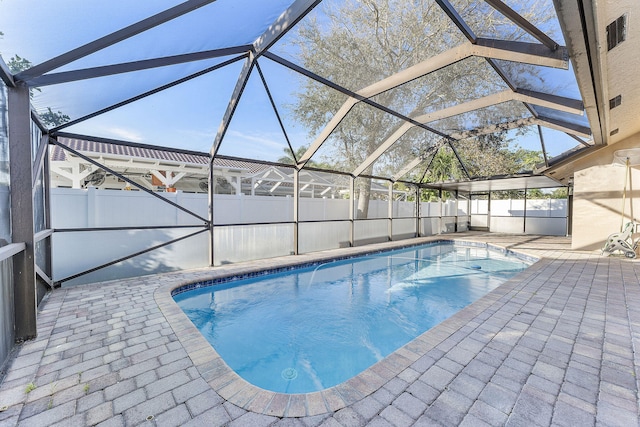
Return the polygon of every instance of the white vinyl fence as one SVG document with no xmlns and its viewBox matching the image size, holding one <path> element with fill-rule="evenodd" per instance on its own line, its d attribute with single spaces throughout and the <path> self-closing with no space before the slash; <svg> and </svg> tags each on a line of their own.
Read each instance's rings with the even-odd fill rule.
<svg viewBox="0 0 640 427">
<path fill-rule="evenodd" d="M 490 220 L 489 228 L 491 232 L 498 232 L 520 234 L 535 234 L 563 236 L 567 234 L 568 210 L 567 199 L 552 199 L 526 199 L 526 206 L 524 199 L 491 200 L 490 210 L 488 200 L 475 199 L 471 201 L 471 226 L 478 226 L 486 225 L 487 215 Z"/>
<path fill-rule="evenodd" d="M 203 221 L 144 192 L 86 189 L 52 188 L 51 193 L 51 207 L 52 225 L 55 230 L 87 228 L 166 226 L 195 226 L 191 228 L 174 228 L 55 232 L 52 238 L 53 278 L 58 281 L 159 244 L 188 235 L 202 229 Z M 294 249 L 293 198 L 237 195 L 214 195 L 214 243 L 216 264 L 222 264 L 292 254 Z M 465 231 L 469 218 L 467 202 L 456 205 L 455 201 L 421 203 L 419 222 L 415 217 L 415 203 L 394 201 L 392 205 L 393 221 L 389 221 L 389 203 L 383 200 L 371 200 L 368 219 L 355 222 L 354 239 L 357 244 L 388 240 L 390 231 L 393 239 L 411 238 L 417 234 L 428 235 L 454 231 L 458 220 L 458 231 Z M 183 269 L 209 266 L 209 233 L 205 232 L 65 282 L 64 286 Z M 300 198 L 299 252 L 303 253 L 348 246 L 350 240 L 349 199 L 322 199 Z M 208 195 L 177 192 L 159 194 L 203 218 L 208 218 Z"/>
</svg>

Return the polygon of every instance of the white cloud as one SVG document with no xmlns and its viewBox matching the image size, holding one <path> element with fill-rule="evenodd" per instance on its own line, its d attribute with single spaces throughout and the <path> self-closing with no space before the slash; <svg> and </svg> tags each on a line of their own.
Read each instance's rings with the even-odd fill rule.
<svg viewBox="0 0 640 427">
<path fill-rule="evenodd" d="M 145 139 L 138 133 L 134 131 L 122 128 L 117 128 L 111 127 L 105 130 L 112 135 L 117 139 L 120 139 L 125 141 L 136 142 L 141 142 Z"/>
<path fill-rule="evenodd" d="M 232 130 L 228 132 L 224 139 L 240 139 L 251 142 L 260 144 L 261 147 L 266 148 L 270 148 L 281 149 L 283 146 L 283 142 L 278 142 L 275 140 L 270 138 L 266 135 L 250 134 Z M 223 145 L 225 142 L 223 140 Z"/>
</svg>

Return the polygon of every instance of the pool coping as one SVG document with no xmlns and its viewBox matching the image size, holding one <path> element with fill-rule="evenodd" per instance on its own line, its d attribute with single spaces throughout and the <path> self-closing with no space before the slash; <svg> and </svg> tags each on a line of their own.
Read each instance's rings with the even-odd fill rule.
<svg viewBox="0 0 640 427">
<path fill-rule="evenodd" d="M 521 251 L 514 251 L 499 245 L 461 239 L 444 239 L 440 237 L 435 239 L 421 239 L 410 244 L 399 242 L 373 247 L 349 248 L 342 256 L 333 251 L 333 256 L 326 252 L 318 253 L 314 260 L 285 257 L 274 261 L 278 266 L 268 270 L 272 272 L 297 268 L 306 264 L 353 257 L 433 243 L 451 243 L 465 246 L 486 248 L 504 253 L 510 253 L 533 262 L 531 266 L 505 282 L 484 296 L 409 342 L 381 360 L 345 382 L 321 391 L 297 394 L 287 394 L 265 390 L 250 383 L 233 371 L 200 332 L 173 299 L 174 291 L 194 283 L 211 281 L 224 282 L 243 275 L 253 275 L 266 269 L 257 267 L 249 269 L 240 266 L 204 272 L 200 280 L 192 278 L 163 284 L 156 289 L 154 297 L 158 306 L 202 377 L 217 394 L 227 401 L 243 409 L 260 414 L 281 417 L 300 417 L 321 415 L 337 411 L 353 404 L 377 391 L 428 352 L 447 340 L 450 336 L 471 322 L 475 317 L 484 312 L 524 282 L 523 277 L 534 273 L 545 260 Z"/>
</svg>

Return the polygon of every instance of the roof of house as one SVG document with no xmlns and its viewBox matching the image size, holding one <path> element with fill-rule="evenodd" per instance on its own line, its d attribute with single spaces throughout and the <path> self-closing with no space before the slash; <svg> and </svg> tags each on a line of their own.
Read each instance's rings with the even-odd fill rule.
<svg viewBox="0 0 640 427">
<path fill-rule="evenodd" d="M 187 153 L 156 147 L 131 146 L 91 140 L 74 138 L 58 137 L 57 141 L 66 146 L 74 150 L 93 157 L 97 155 L 110 155 L 135 159 L 160 161 L 180 164 L 201 165 L 207 165 L 209 161 L 209 156 L 205 154 Z M 250 173 L 257 173 L 269 169 L 270 165 L 233 159 L 216 157 L 214 160 L 214 167 L 224 169 L 228 168 L 244 170 Z M 51 160 L 56 161 L 63 161 L 67 160 L 67 151 L 59 145 L 53 145 L 51 149 Z"/>
</svg>

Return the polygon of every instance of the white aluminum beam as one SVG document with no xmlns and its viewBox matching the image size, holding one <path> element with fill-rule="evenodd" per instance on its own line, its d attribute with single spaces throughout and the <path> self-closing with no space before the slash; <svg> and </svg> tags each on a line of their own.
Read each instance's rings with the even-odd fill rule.
<svg viewBox="0 0 640 427">
<path fill-rule="evenodd" d="M 564 124 L 560 121 L 556 121 L 552 122 L 547 119 L 543 117 L 539 117 L 535 119 L 535 124 L 552 129 L 567 133 L 573 135 L 582 136 L 580 137 L 589 138 L 593 135 L 589 132 L 586 132 L 587 129 L 581 126 L 572 126 L 568 123 Z"/>
<path fill-rule="evenodd" d="M 610 127 L 607 110 L 608 102 L 606 80 L 602 75 L 607 72 L 602 68 L 603 60 L 600 50 L 599 33 L 603 27 L 594 13 L 595 6 L 593 1 L 561 0 L 553 0 L 566 43 L 572 53 L 572 65 L 585 107 L 593 135 L 593 140 L 596 145 L 606 144 L 609 135 Z"/>
<path fill-rule="evenodd" d="M 305 165 L 342 121 L 348 113 L 358 102 L 358 101 L 353 98 L 348 98 L 346 102 L 341 107 L 333 116 L 327 125 L 323 129 L 306 151 L 298 161 L 298 167 L 300 168 Z"/>
<path fill-rule="evenodd" d="M 417 157 L 411 161 L 400 170 L 397 174 L 393 176 L 393 181 L 397 181 L 402 177 L 419 165 L 424 159 L 421 158 L 421 157 Z"/>
<path fill-rule="evenodd" d="M 504 130 L 509 130 L 524 126 L 537 125 L 564 132 L 572 136 L 576 135 L 588 138 L 592 135 L 576 129 L 561 125 L 557 123 L 548 122 L 543 118 L 530 117 L 530 118 L 521 119 L 506 123 L 488 126 L 483 128 L 456 133 L 451 134 L 451 137 L 458 140 L 474 137 L 481 135 L 489 134 Z M 400 170 L 397 174 L 393 176 L 393 180 L 397 181 L 419 165 L 424 159 L 421 157 L 416 157 Z M 583 141 L 578 139 L 583 145 L 590 146 Z"/>
<path fill-rule="evenodd" d="M 490 134 L 503 131 L 529 126 L 537 124 L 538 119 L 530 116 L 529 118 L 519 119 L 509 122 L 499 123 L 481 128 L 459 132 L 451 134 L 451 137 L 457 140 L 472 138 L 477 136 Z"/>
<path fill-rule="evenodd" d="M 409 123 L 403 123 L 388 139 L 378 146 L 376 150 L 356 168 L 352 174 L 357 177 L 370 166 L 388 149 L 394 144 L 409 130 L 415 126 Z"/>
<path fill-rule="evenodd" d="M 560 121 L 552 123 L 541 117 L 530 117 L 523 119 L 519 119 L 515 121 L 492 125 L 478 129 L 470 130 L 458 133 L 451 134 L 451 137 L 457 140 L 475 137 L 476 136 L 489 134 L 505 130 L 510 130 L 521 127 L 536 125 L 556 130 L 573 135 L 589 138 L 592 134 L 570 127 L 568 123 L 563 126 Z M 583 143 L 584 145 L 584 141 L 580 140 Z"/>
<path fill-rule="evenodd" d="M 424 124 L 465 113 L 509 101 L 518 101 L 542 106 L 571 113 L 581 114 L 582 110 L 577 109 L 572 106 L 567 106 L 568 103 L 561 104 L 527 94 L 507 90 L 500 92 L 447 108 L 417 117 L 414 120 Z M 358 176 L 372 164 L 386 151 L 394 144 L 410 129 L 415 126 L 409 123 L 405 123 L 385 141 L 357 168 L 353 172 L 353 176 Z"/>
<path fill-rule="evenodd" d="M 566 59 L 566 50 L 562 48 L 555 52 L 551 51 L 544 46 L 533 45 L 529 43 L 511 42 L 504 42 L 495 40 L 482 39 L 485 45 L 480 45 L 465 43 L 397 73 L 362 89 L 355 93 L 365 98 L 369 98 L 436 71 L 464 59 L 474 56 L 522 62 L 537 65 L 541 65 L 559 68 L 568 68 L 568 63 Z M 349 98 L 338 111 L 310 146 L 298 162 L 298 167 L 301 168 L 312 157 L 358 101 L 354 98 Z M 496 46 L 490 46 L 491 42 Z"/>
<path fill-rule="evenodd" d="M 39 264 L 35 264 L 35 270 L 38 277 L 42 280 L 48 285 L 50 289 L 54 289 L 54 283 L 50 277 L 37 265 Z"/>
<path fill-rule="evenodd" d="M 477 49 L 475 55 L 490 58 L 525 63 L 533 65 L 546 66 L 555 68 L 568 69 L 569 59 L 568 50 L 564 47 L 560 47 L 556 50 L 551 50 L 545 46 L 540 44 L 511 41 L 481 38 L 477 38 L 475 45 Z M 486 51 L 487 47 L 491 51 Z"/>
<path fill-rule="evenodd" d="M 269 193 L 273 193 L 282 183 L 281 181 L 279 182 L 277 182 L 269 191 Z"/>
<path fill-rule="evenodd" d="M 586 137 L 590 137 L 592 132 L 591 128 L 589 126 L 581 125 L 576 123 L 572 123 L 562 120 L 545 116 L 539 115 L 535 117 L 547 124 L 549 128 L 551 124 L 556 125 L 561 127 L 559 130 L 566 132 L 570 132 L 577 135 L 581 135 Z"/>
<path fill-rule="evenodd" d="M 164 172 L 169 172 L 165 177 L 160 171 L 156 170 L 150 170 L 150 173 L 163 183 L 163 185 L 167 187 L 171 187 L 175 185 L 179 180 L 183 178 L 186 174 L 185 172 L 181 172 L 174 175 L 173 172 L 166 171 Z"/>
</svg>

